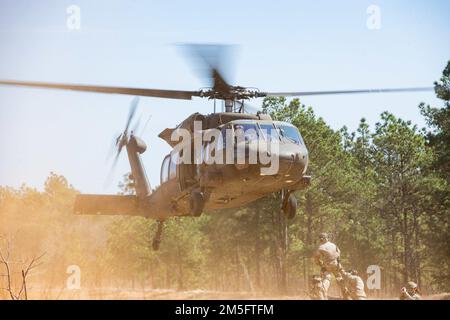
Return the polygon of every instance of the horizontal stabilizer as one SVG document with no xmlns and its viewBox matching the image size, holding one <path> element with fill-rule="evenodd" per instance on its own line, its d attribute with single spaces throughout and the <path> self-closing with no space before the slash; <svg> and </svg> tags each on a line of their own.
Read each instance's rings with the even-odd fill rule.
<svg viewBox="0 0 450 320">
<path fill-rule="evenodd" d="M 138 205 L 138 198 L 133 195 L 103 195 L 85 194 L 81 194 L 76 196 L 74 208 L 74 213 L 84 215 L 143 215 Z"/>
</svg>

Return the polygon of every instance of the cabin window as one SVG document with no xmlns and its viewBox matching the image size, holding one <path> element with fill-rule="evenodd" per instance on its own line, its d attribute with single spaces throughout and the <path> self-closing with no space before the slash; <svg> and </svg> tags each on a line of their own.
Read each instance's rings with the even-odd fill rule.
<svg viewBox="0 0 450 320">
<path fill-rule="evenodd" d="M 259 136 L 258 129 L 255 123 L 240 123 L 234 125 L 234 131 L 236 135 L 237 135 L 239 131 L 243 131 L 244 133 L 244 138 L 246 142 L 257 140 Z"/>
<path fill-rule="evenodd" d="M 259 125 L 263 134 L 265 140 L 268 141 L 279 141 L 280 139 L 280 138 L 276 129 L 273 125 L 274 124 L 262 124 L 260 123 Z"/>
<path fill-rule="evenodd" d="M 202 159 L 203 163 L 209 163 L 210 151 L 210 142 L 205 142 L 202 148 Z"/>
<path fill-rule="evenodd" d="M 216 150 L 219 150 L 224 149 L 225 145 L 223 136 L 221 135 L 219 135 L 217 141 L 216 146 Z"/>
<path fill-rule="evenodd" d="M 231 125 L 225 125 L 221 130 L 221 139 L 222 140 L 218 141 L 217 147 L 218 145 L 217 149 L 225 149 L 227 145 L 227 140 L 230 139 L 232 139 L 229 141 L 232 141 L 233 132 L 231 131 L 233 130 Z M 227 138 L 227 134 L 229 135 Z"/>
<path fill-rule="evenodd" d="M 161 184 L 162 184 L 168 181 L 169 177 L 170 156 L 171 155 L 168 155 L 168 157 L 167 155 L 163 161 L 161 169 Z"/>
<path fill-rule="evenodd" d="M 216 149 L 217 150 L 224 149 L 225 145 L 225 141 L 226 137 L 223 135 L 225 135 L 224 128 L 221 129 L 221 134 L 217 136 Z"/>
<path fill-rule="evenodd" d="M 279 130 L 282 137 L 290 142 L 300 145 L 303 144 L 303 140 L 297 128 L 293 126 L 285 125 L 278 125 Z"/>
<path fill-rule="evenodd" d="M 169 179 L 172 179 L 176 178 L 176 170 L 177 166 L 178 154 L 176 153 L 171 156 L 171 157 L 169 169 Z"/>
</svg>

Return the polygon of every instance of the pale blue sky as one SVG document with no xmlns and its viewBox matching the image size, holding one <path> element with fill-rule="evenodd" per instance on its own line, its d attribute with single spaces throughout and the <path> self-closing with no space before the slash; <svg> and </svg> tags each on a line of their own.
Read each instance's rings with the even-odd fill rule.
<svg viewBox="0 0 450 320">
<path fill-rule="evenodd" d="M 206 84 L 196 77 L 186 60 L 172 44 L 182 42 L 240 44 L 235 82 L 240 85 L 255 86 L 265 91 L 286 91 L 427 86 L 439 78 L 450 55 L 450 2 L 446 1 L 244 1 L 219 1 L 70 0 L 0 0 L 0 79 L 10 79 L 195 90 Z M 23 182 L 41 189 L 46 176 L 52 171 L 65 175 L 74 186 L 84 192 L 115 192 L 120 175 L 130 170 L 124 153 L 120 159 L 112 187 L 103 187 L 109 168 L 105 160 L 113 138 L 123 127 L 132 97 L 18 88 L 0 87 L 0 185 L 18 186 Z M 393 94 L 365 95 L 303 98 L 302 102 L 309 105 L 335 129 L 346 126 L 354 130 L 363 116 L 373 125 L 382 111 L 388 110 L 423 127 L 424 122 L 416 107 L 421 101 L 438 105 L 433 93 L 399 93 Z M 172 127 L 193 112 L 212 112 L 212 103 L 202 100 L 184 101 L 142 98 L 139 111 L 144 120 L 151 114 L 152 118 L 143 137 L 149 147 L 143 157 L 152 185 L 159 184 L 159 169 L 163 157 L 171 149 L 156 135 L 167 126 Z M 81 8 L 81 31 L 69 31 L 66 26 L 66 8 L 73 3 Z M 373 3 L 381 8 L 381 30 L 369 30 L 366 25 L 367 7 Z M 254 100 L 253 105 L 259 105 L 262 101 Z"/>
</svg>

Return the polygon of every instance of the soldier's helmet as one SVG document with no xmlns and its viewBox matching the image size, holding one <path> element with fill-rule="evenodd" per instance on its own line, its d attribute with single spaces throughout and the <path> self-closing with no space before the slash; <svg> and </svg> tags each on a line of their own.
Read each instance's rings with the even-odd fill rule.
<svg viewBox="0 0 450 320">
<path fill-rule="evenodd" d="M 319 239 L 322 240 L 328 240 L 328 234 L 324 232 L 319 234 Z"/>
<path fill-rule="evenodd" d="M 407 283 L 408 289 L 417 289 L 418 287 L 418 286 L 415 282 L 411 281 L 410 281 Z"/>
</svg>

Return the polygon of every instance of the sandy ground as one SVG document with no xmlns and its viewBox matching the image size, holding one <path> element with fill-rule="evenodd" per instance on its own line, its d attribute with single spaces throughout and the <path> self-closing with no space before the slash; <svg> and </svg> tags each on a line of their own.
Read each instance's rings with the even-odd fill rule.
<svg viewBox="0 0 450 320">
<path fill-rule="evenodd" d="M 180 299 L 185 300 L 226 300 L 241 299 L 245 300 L 250 299 L 286 299 L 301 300 L 308 299 L 307 295 L 301 296 L 270 296 L 266 294 L 262 294 L 247 292 L 221 292 L 202 290 L 197 290 L 181 291 L 165 289 L 139 290 L 123 290 L 108 288 L 101 288 L 103 289 L 59 290 L 55 289 L 51 290 L 30 290 L 29 295 L 31 299 L 46 299 L 79 300 L 77 299 L 112 300 L 176 300 Z"/>
<path fill-rule="evenodd" d="M 47 290 L 31 289 L 29 292 L 29 299 L 71 300 L 166 300 L 246 300 L 253 299 L 270 300 L 274 299 L 279 300 L 309 300 L 308 295 L 294 295 L 290 296 L 274 295 L 269 295 L 261 293 L 241 292 L 223 292 L 202 290 L 180 291 L 163 289 L 141 290 L 121 290 L 113 288 L 103 288 L 99 289 L 85 289 L 77 290 L 57 289 Z M 450 300 L 450 293 L 443 293 L 427 296 L 423 296 L 424 300 Z M 397 300 L 399 297 L 382 297 L 383 300 Z M 373 297 L 368 299 L 381 299 Z"/>
</svg>

